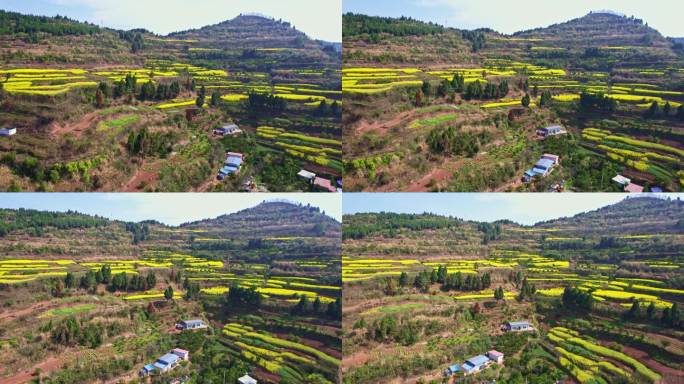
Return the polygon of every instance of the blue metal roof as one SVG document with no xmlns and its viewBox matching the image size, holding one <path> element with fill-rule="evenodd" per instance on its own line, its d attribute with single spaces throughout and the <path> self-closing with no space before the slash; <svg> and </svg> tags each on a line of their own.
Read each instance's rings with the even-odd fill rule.
<svg viewBox="0 0 684 384">
<path fill-rule="evenodd" d="M 226 164 L 234 165 L 239 167 L 242 163 L 242 159 L 240 157 L 234 156 L 228 156 L 226 160 Z"/>
<path fill-rule="evenodd" d="M 155 369 L 154 365 L 150 364 L 148 364 L 144 366 L 144 369 L 149 372 L 150 371 L 154 370 Z"/>
<path fill-rule="evenodd" d="M 553 166 L 555 164 L 553 160 L 547 159 L 543 158 L 545 159 L 540 159 L 535 165 L 535 167 L 548 169 L 549 168 Z"/>
<path fill-rule="evenodd" d="M 159 362 L 155 362 L 154 365 L 154 367 L 159 368 L 157 369 L 161 370 L 165 369 L 168 364 L 164 364 Z"/>
<path fill-rule="evenodd" d="M 198 319 L 194 319 L 192 320 L 186 320 L 182 322 L 187 325 L 192 325 L 203 324 L 203 320 Z"/>
<path fill-rule="evenodd" d="M 467 362 L 474 366 L 481 366 L 489 362 L 489 358 L 483 355 L 479 355 L 467 360 Z"/>
<path fill-rule="evenodd" d="M 460 372 L 461 368 L 462 367 L 458 364 L 454 364 L 448 368 L 452 373 Z"/>
<path fill-rule="evenodd" d="M 515 321 L 507 323 L 512 327 L 519 326 L 531 326 L 531 323 L 527 321 Z"/>
<path fill-rule="evenodd" d="M 180 357 L 176 355 L 171 353 L 168 353 L 158 359 L 157 362 L 165 363 L 165 365 L 168 365 L 177 362 L 179 358 Z"/>
<path fill-rule="evenodd" d="M 220 173 L 225 174 L 227 174 L 226 175 L 234 172 L 237 171 L 237 167 L 230 165 L 228 165 L 221 168 Z"/>
</svg>

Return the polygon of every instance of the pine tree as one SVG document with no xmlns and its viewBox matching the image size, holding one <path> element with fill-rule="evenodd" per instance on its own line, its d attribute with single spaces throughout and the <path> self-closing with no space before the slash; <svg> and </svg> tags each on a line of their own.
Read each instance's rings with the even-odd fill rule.
<svg viewBox="0 0 684 384">
<path fill-rule="evenodd" d="M 399 279 L 399 285 L 402 287 L 408 285 L 408 276 L 406 272 L 401 272 Z"/>
<path fill-rule="evenodd" d="M 524 94 L 526 95 L 521 99 L 521 103 L 523 107 L 529 107 L 530 103 L 530 96 L 528 94 Z"/>
<path fill-rule="evenodd" d="M 314 302 L 313 301 L 313 306 L 312 308 L 314 313 L 318 314 L 321 308 L 321 302 L 320 297 L 317 296 Z"/>
<path fill-rule="evenodd" d="M 220 103 L 220 94 L 216 91 L 212 93 L 212 94 L 210 103 L 212 107 L 215 107 L 219 105 Z"/>
<path fill-rule="evenodd" d="M 653 302 L 650 302 L 649 307 L 648 305 L 646 313 L 648 319 L 651 320 L 655 318 L 656 310 L 655 306 Z"/>
<path fill-rule="evenodd" d="M 169 287 L 164 291 L 164 296 L 166 300 L 171 300 L 173 297 L 174 292 L 172 287 L 171 286 L 167 286 Z"/>
<path fill-rule="evenodd" d="M 75 285 L 75 277 L 73 273 L 71 272 L 67 272 L 66 277 L 65 275 L 64 283 L 67 288 L 73 288 Z"/>
</svg>

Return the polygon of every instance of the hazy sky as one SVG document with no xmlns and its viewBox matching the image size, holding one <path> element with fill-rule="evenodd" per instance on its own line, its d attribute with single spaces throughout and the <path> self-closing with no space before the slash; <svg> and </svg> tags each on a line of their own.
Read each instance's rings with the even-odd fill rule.
<svg viewBox="0 0 684 384">
<path fill-rule="evenodd" d="M 145 28 L 159 34 L 163 34 L 215 24 L 233 18 L 241 13 L 256 12 L 288 21 L 312 38 L 338 42 L 341 41 L 341 0 L 120 0 L 0 0 L 0 9 L 8 10 L 31 14 L 53 16 L 58 14 L 82 21 L 87 21 L 103 26 L 119 29 Z"/>
<path fill-rule="evenodd" d="M 562 194 L 548 193 L 457 193 L 453 194 L 439 193 L 396 193 L 388 194 L 366 193 L 344 193 L 343 198 L 343 214 L 363 212 L 432 213 L 448 216 L 453 216 L 465 219 L 490 222 L 502 219 L 509 219 L 521 224 L 530 225 L 537 222 L 576 214 L 592 210 L 621 201 L 627 195 L 619 193 L 566 193 Z M 684 194 L 666 194 L 672 198 L 684 198 Z"/>
<path fill-rule="evenodd" d="M 0 193 L 0 208 L 27 208 L 54 211 L 64 211 L 71 210 L 83 213 L 103 216 L 108 218 L 135 222 L 152 219 L 171 225 L 176 225 L 186 222 L 215 217 L 255 206 L 264 200 L 283 199 L 319 207 L 330 216 L 341 222 L 341 195 L 337 193 L 305 193 L 232 194 L 210 193 L 160 193 L 156 194 L 146 193 Z"/>
<path fill-rule="evenodd" d="M 483 27 L 489 27 L 503 33 L 509 34 L 522 30 L 546 26 L 583 16 L 591 11 L 610 10 L 643 19 L 666 36 L 675 37 L 684 37 L 684 24 L 678 16 L 684 14 L 684 0 L 659 0 L 655 1 L 631 0 L 448 0 L 344 0 L 343 6 L 344 12 L 353 12 L 379 16 L 389 16 L 393 17 L 406 16 L 464 29 L 473 29 Z"/>
</svg>

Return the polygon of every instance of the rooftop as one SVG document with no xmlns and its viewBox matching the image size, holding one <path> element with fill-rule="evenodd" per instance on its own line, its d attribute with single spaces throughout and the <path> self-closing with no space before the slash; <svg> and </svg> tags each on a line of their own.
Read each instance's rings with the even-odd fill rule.
<svg viewBox="0 0 684 384">
<path fill-rule="evenodd" d="M 179 357 L 177 355 L 170 353 L 168 353 L 158 359 L 157 362 L 160 363 L 167 365 L 177 362 Z"/>
<path fill-rule="evenodd" d="M 486 356 L 482 355 L 478 355 L 467 360 L 466 362 L 473 366 L 480 366 L 485 364 L 490 361 L 489 360 Z"/>
<path fill-rule="evenodd" d="M 528 321 L 522 320 L 524 321 L 512 321 L 507 323 L 511 326 L 529 326 L 532 324 Z"/>
<path fill-rule="evenodd" d="M 635 193 L 639 193 L 643 192 L 644 188 L 645 187 L 632 183 L 631 183 L 624 187 L 625 192 Z"/>
</svg>

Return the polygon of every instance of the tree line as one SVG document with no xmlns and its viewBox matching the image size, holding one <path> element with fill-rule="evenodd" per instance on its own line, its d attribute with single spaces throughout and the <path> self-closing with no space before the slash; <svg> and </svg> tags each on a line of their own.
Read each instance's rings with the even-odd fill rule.
<svg viewBox="0 0 684 384">
<path fill-rule="evenodd" d="M 59 229 L 84 228 L 95 228 L 108 225 L 110 221 L 102 217 L 84 215 L 73 211 L 61 212 L 55 212 L 41 211 L 21 208 L 16 210 L 0 210 L 0 238 L 14 231 L 26 229 L 30 229 L 39 234 L 42 233 L 42 228 L 51 227 Z"/>
<path fill-rule="evenodd" d="M 372 40 L 377 40 L 377 35 L 384 33 L 399 37 L 408 36 L 412 36 L 431 35 L 443 32 L 445 28 L 437 24 L 424 22 L 408 17 L 393 18 L 387 17 L 377 17 L 351 13 L 347 13 L 343 15 L 343 37 L 349 37 L 356 36 L 365 34 L 373 36 Z"/>
<path fill-rule="evenodd" d="M 459 219 L 426 213 L 422 214 L 407 214 L 382 212 L 371 214 L 361 214 L 345 217 L 345 220 L 350 220 L 343 227 L 343 239 L 351 238 L 358 239 L 377 234 L 382 234 L 390 237 L 400 230 L 420 231 L 458 227 L 463 221 Z"/>
<path fill-rule="evenodd" d="M 77 35 L 91 35 L 100 31 L 98 26 L 86 23 L 82 23 L 59 15 L 53 17 L 25 15 L 19 13 L 0 10 L 0 34 L 8 34 L 25 33 L 30 35 L 34 35 L 38 33 L 44 33 L 56 36 Z"/>
</svg>

